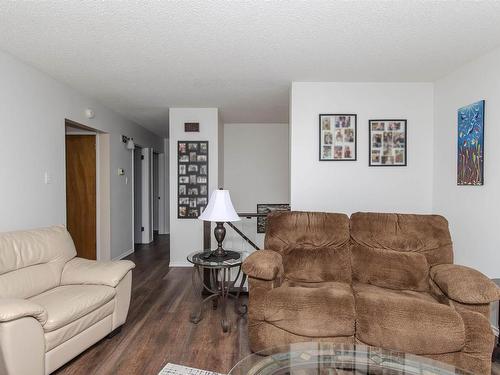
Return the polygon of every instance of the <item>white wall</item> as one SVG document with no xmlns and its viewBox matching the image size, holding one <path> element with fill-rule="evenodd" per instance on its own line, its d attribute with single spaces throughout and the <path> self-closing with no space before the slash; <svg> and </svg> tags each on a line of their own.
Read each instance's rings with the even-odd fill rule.
<svg viewBox="0 0 500 375">
<path fill-rule="evenodd" d="M 256 212 L 257 203 L 289 203 L 290 199 L 289 176 L 289 129 L 288 124 L 271 123 L 253 124 L 224 124 L 224 188 L 229 190 L 233 204 L 237 212 Z M 236 224 L 247 236 L 259 246 L 263 246 L 264 235 L 256 233 L 256 219 L 250 220 L 243 218 L 241 223 Z M 227 229 L 227 246 L 248 248 L 241 239 L 232 229 Z"/>
<path fill-rule="evenodd" d="M 230 190 L 232 202 L 238 212 L 256 212 L 256 203 L 289 203 L 289 145 L 288 124 L 224 124 L 224 188 Z"/>
<path fill-rule="evenodd" d="M 183 266 L 188 265 L 186 257 L 189 253 L 203 249 L 203 228 L 202 221 L 195 219 L 177 219 L 177 213 L 178 206 L 177 201 L 178 191 L 177 142 L 182 140 L 209 141 L 209 194 L 218 187 L 218 137 L 219 129 L 217 108 L 170 108 L 169 115 L 169 145 L 170 201 L 170 266 Z M 199 122 L 201 131 L 197 133 L 184 133 L 184 122 Z"/>
<path fill-rule="evenodd" d="M 500 259 L 497 232 L 500 221 L 500 149 L 497 144 L 500 136 L 500 48 L 494 52 L 475 61 L 446 76 L 435 83 L 435 126 L 434 171 L 434 194 L 433 199 L 435 212 L 443 214 L 449 221 L 454 242 L 455 262 L 476 268 L 492 278 L 500 278 Z M 464 186 L 457 186 L 456 180 L 457 166 L 457 110 L 461 107 L 483 99 L 486 100 L 485 111 L 485 185 L 480 187 Z"/>
<path fill-rule="evenodd" d="M 358 211 L 404 212 L 423 213 L 432 212 L 433 101 L 433 85 L 429 83 L 339 83 L 329 82 L 321 83 L 293 82 L 291 90 L 290 146 L 291 156 L 291 204 L 293 210 L 308 210 L 352 213 Z M 368 119 L 390 119 L 408 119 L 408 167 L 368 167 Z M 357 114 L 357 161 L 318 161 L 319 133 L 318 116 L 322 113 L 350 113 Z"/>
<path fill-rule="evenodd" d="M 120 138 L 121 134 L 132 136 L 139 144 L 153 146 L 161 152 L 162 146 L 161 138 L 134 123 L 129 121 L 95 101 L 56 81 L 50 77 L 0 51 L 0 96 L 2 119 L 0 126 L 0 135 L 2 142 L 0 149 L 0 231 L 5 231 L 30 228 L 65 223 L 66 219 L 65 194 L 65 118 L 69 119 L 110 134 L 110 159 L 111 257 L 118 257 L 132 248 L 132 188 L 131 173 L 132 159 L 131 152 L 126 149 Z M 95 118 L 89 121 L 84 115 L 84 110 L 89 107 L 93 108 L 96 114 Z M 49 172 L 52 178 L 52 184 L 44 184 L 44 171 Z M 125 168 L 126 176 L 118 176 L 117 168 Z M 125 185 L 125 177 L 129 179 L 129 183 Z"/>
</svg>

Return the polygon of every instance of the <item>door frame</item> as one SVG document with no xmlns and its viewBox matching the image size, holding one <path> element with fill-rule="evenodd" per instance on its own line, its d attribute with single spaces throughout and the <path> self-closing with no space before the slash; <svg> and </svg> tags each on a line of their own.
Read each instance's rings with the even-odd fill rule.
<svg viewBox="0 0 500 375">
<path fill-rule="evenodd" d="M 153 240 L 153 186 L 153 149 L 149 147 L 143 147 L 137 143 L 136 146 L 132 153 L 132 243 L 132 248 L 135 249 L 135 244 L 150 244 Z M 136 238 L 135 233 L 135 202 L 136 198 L 135 183 L 137 177 L 134 164 L 136 152 L 140 152 L 143 157 L 141 165 L 141 195 L 140 199 L 142 200 L 141 209 L 141 225 L 144 229 L 140 238 Z"/>
<path fill-rule="evenodd" d="M 158 193 L 160 198 L 159 201 L 158 215 L 159 219 L 158 225 L 159 229 L 159 234 L 164 234 L 168 233 L 166 226 L 166 210 L 165 201 L 168 199 L 165 195 L 166 178 L 165 169 L 165 153 L 159 153 L 158 156 Z"/>
<path fill-rule="evenodd" d="M 110 238 L 111 234 L 110 189 L 110 149 L 109 134 L 87 126 L 66 118 L 63 129 L 65 135 L 95 135 L 96 147 L 96 243 L 96 260 L 111 260 L 111 255 Z M 71 128 L 76 128 L 78 131 L 67 130 L 68 125 Z M 66 181 L 66 167 L 64 169 L 64 181 Z M 65 211 L 65 221 L 67 226 L 66 209 Z M 65 196 L 66 194 L 66 182 L 65 183 Z M 66 163 L 66 156 L 64 156 L 65 160 Z"/>
<path fill-rule="evenodd" d="M 153 191 L 153 148 L 142 148 L 142 156 L 144 157 L 142 160 L 142 170 L 147 172 L 147 174 L 143 173 L 142 176 L 142 219 L 144 230 L 142 233 L 142 243 L 145 244 L 151 243 L 153 240 Z"/>
</svg>

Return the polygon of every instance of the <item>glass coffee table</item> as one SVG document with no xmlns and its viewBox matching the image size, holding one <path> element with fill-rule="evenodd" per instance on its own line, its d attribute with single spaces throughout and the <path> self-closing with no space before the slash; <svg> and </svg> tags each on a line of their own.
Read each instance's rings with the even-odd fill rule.
<svg viewBox="0 0 500 375">
<path fill-rule="evenodd" d="M 395 375 L 401 374 L 410 375 L 416 374 L 421 375 L 437 375 L 470 374 L 453 366 L 419 356 L 386 350 L 363 345 L 349 345 L 325 343 L 300 343 L 271 349 L 261 353 L 255 353 L 243 359 L 230 371 L 229 375 L 322 375 L 372 374 Z"/>
</svg>

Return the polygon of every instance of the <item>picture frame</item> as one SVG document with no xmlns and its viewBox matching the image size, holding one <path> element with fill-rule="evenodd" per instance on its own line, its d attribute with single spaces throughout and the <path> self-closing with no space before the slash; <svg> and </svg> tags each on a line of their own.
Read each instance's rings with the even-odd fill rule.
<svg viewBox="0 0 500 375">
<path fill-rule="evenodd" d="M 357 114 L 319 114 L 319 161 L 357 161 Z"/>
<path fill-rule="evenodd" d="M 178 159 L 177 182 L 178 187 L 177 194 L 177 219 L 196 219 L 205 209 L 208 202 L 209 165 L 208 160 L 208 141 L 178 141 L 177 145 Z"/>
<path fill-rule="evenodd" d="M 485 142 L 484 137 L 485 115 L 485 99 L 458 109 L 457 114 L 457 186 L 480 186 L 484 185 L 484 146 Z"/>
<path fill-rule="evenodd" d="M 287 204 L 257 204 L 257 214 L 266 214 L 266 216 L 257 216 L 257 233 L 265 233 L 267 225 L 267 214 L 274 211 L 290 211 L 290 204 L 286 203 Z"/>
<path fill-rule="evenodd" d="M 369 149 L 368 158 L 370 167 L 403 167 L 407 166 L 408 130 L 408 123 L 407 119 L 372 119 L 368 121 L 369 131 Z"/>
</svg>

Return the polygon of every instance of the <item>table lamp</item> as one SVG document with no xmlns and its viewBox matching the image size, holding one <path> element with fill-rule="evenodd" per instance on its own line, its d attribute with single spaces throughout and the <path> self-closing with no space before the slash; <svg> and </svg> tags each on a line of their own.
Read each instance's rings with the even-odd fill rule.
<svg viewBox="0 0 500 375">
<path fill-rule="evenodd" d="M 198 219 L 206 221 L 216 222 L 216 226 L 214 230 L 214 234 L 218 244 L 217 249 L 207 254 L 204 258 L 219 261 L 231 259 L 238 259 L 239 255 L 237 252 L 224 250 L 222 245 L 226 234 L 226 230 L 224 226 L 224 222 L 240 221 L 240 219 L 233 206 L 231 200 L 230 195 L 228 190 L 219 189 L 212 192 L 210 199 L 205 209 L 198 218 Z"/>
</svg>

